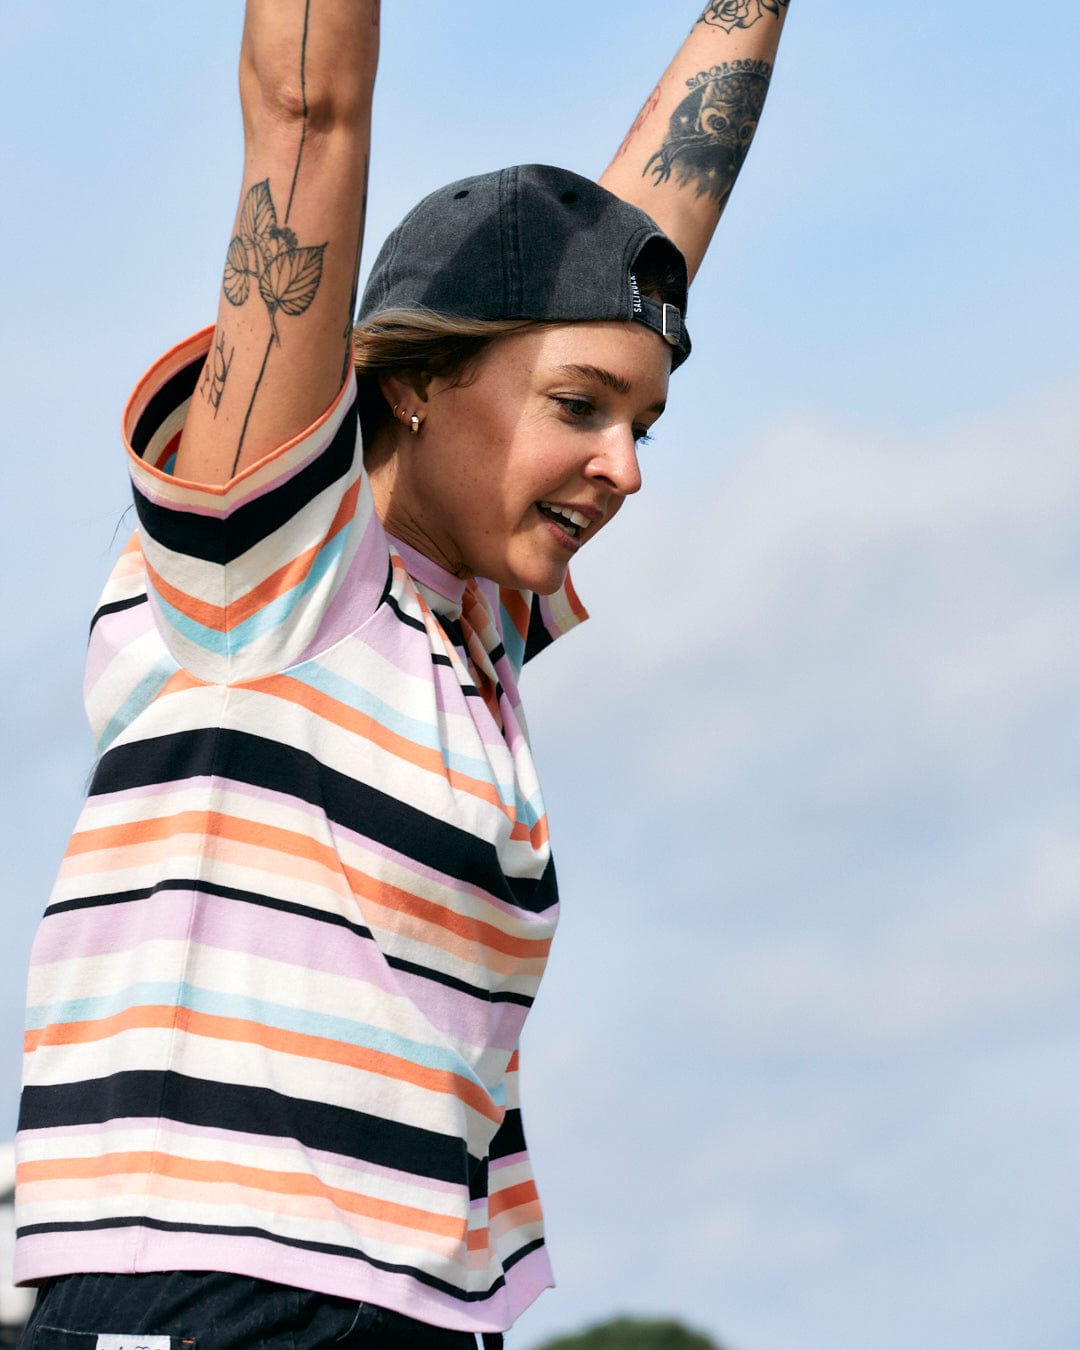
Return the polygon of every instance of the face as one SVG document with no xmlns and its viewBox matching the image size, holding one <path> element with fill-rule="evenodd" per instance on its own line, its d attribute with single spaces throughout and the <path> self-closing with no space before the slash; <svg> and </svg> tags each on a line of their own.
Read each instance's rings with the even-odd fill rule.
<svg viewBox="0 0 1080 1350">
<path fill-rule="evenodd" d="M 642 486 L 636 448 L 664 409 L 670 366 L 670 348 L 652 331 L 638 323 L 604 322 L 540 328 L 496 340 L 461 384 L 431 379 L 417 408 L 423 419 L 421 435 L 400 441 L 385 472 L 371 475 L 378 509 L 388 530 L 457 575 L 480 575 L 511 586 L 548 595 L 561 585 L 569 562 L 612 519 L 627 497 Z"/>
</svg>

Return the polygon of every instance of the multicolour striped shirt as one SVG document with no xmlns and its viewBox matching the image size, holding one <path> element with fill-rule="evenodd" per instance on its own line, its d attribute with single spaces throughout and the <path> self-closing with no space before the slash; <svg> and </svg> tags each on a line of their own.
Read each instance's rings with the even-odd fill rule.
<svg viewBox="0 0 1080 1350">
<path fill-rule="evenodd" d="M 363 470 L 352 383 L 317 424 L 222 487 L 191 485 L 167 472 L 210 340 L 206 331 L 169 352 L 138 384 L 124 417 L 140 529 L 118 560 L 93 620 L 84 693 L 100 759 L 32 952 L 19 1141 L 17 1279 L 24 1282 L 70 1272 L 210 1269 L 245 1274 L 385 1306 L 443 1327 L 502 1331 L 552 1279 L 519 1109 L 517 1043 L 554 935 L 557 892 L 545 814 L 517 689 L 523 662 L 585 616 L 570 585 L 547 599 L 453 576 L 384 534 Z"/>
</svg>

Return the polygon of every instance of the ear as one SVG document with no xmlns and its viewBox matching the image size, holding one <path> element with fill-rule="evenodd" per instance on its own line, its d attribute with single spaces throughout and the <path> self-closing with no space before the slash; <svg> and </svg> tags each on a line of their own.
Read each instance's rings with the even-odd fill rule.
<svg viewBox="0 0 1080 1350">
<path fill-rule="evenodd" d="M 418 403 L 423 404 L 427 402 L 430 377 L 425 372 L 408 370 L 381 371 L 378 376 L 379 387 L 389 407 L 412 407 Z"/>
</svg>

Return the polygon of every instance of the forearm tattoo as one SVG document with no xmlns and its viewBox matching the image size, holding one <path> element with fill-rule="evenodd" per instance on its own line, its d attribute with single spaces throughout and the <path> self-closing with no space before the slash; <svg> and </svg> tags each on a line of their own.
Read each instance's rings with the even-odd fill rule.
<svg viewBox="0 0 1080 1350">
<path fill-rule="evenodd" d="M 365 154 L 360 222 L 354 257 L 353 272 L 351 291 L 343 334 L 344 342 L 344 352 L 341 382 L 344 382 L 353 363 L 353 328 L 355 321 L 361 255 L 368 200 L 370 154 Z"/>
<path fill-rule="evenodd" d="M 226 335 L 219 324 L 216 334 L 215 343 L 205 362 L 202 377 L 199 388 L 202 395 L 213 410 L 216 419 L 235 352 L 234 346 L 226 357 Z"/>
<path fill-rule="evenodd" d="M 657 85 L 643 105 L 615 155 L 613 162 L 625 155 L 631 143 L 660 102 L 662 93 L 661 86 Z"/>
<path fill-rule="evenodd" d="M 223 293 L 229 304 L 240 308 L 256 290 L 267 309 L 270 325 L 267 345 L 244 418 L 232 468 L 236 472 L 250 419 L 274 345 L 280 345 L 279 316 L 298 316 L 308 310 L 321 284 L 325 244 L 302 246 L 288 223 L 294 200 L 307 131 L 306 58 L 310 1 L 306 1 L 300 53 L 300 82 L 303 113 L 299 144 L 284 219 L 280 224 L 268 179 L 251 186 L 241 205 L 238 232 L 229 244 L 223 278 Z M 204 393 L 217 415 L 233 353 L 225 360 L 223 346 L 210 354 L 214 372 Z"/>
<path fill-rule="evenodd" d="M 734 29 L 747 29 L 753 26 L 768 12 L 779 19 L 781 10 L 787 7 L 789 0 L 711 0 L 697 22 L 718 27 L 729 33 Z"/>
<path fill-rule="evenodd" d="M 672 114 L 666 138 L 660 149 L 648 161 L 642 175 L 652 174 L 655 186 L 666 182 L 674 175 L 679 186 L 693 186 L 697 196 L 710 195 L 722 211 L 752 142 L 764 104 L 773 67 L 763 60 L 737 60 L 712 67 L 687 80 L 688 92 Z M 758 0 L 763 5 L 774 0 Z"/>
</svg>

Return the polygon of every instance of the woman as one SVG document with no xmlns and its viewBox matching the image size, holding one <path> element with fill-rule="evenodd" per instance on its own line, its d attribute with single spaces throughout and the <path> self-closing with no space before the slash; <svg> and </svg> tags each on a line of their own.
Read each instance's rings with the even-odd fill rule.
<svg viewBox="0 0 1080 1350">
<path fill-rule="evenodd" d="M 116 566 L 94 620 L 86 700 L 100 761 L 33 952 L 20 1138 L 18 1279 L 43 1286 L 26 1339 L 31 1346 L 464 1346 L 500 1334 L 551 1280 L 517 1098 L 517 1041 L 551 942 L 558 900 L 544 814 L 517 690 L 522 663 L 583 617 L 566 567 L 641 485 L 635 447 L 665 407 L 669 372 L 686 357 L 686 265 L 699 262 L 753 132 L 785 0 L 708 6 L 599 186 L 563 170 L 528 165 L 455 183 L 425 199 L 389 239 L 375 264 L 352 336 L 379 16 L 371 0 L 248 0 L 241 64 L 246 166 L 215 327 L 175 347 L 139 383 L 124 418 L 140 530 Z"/>
</svg>

